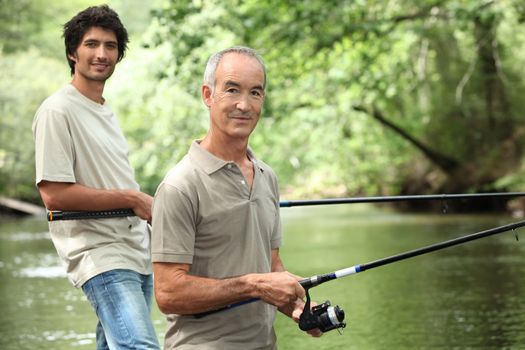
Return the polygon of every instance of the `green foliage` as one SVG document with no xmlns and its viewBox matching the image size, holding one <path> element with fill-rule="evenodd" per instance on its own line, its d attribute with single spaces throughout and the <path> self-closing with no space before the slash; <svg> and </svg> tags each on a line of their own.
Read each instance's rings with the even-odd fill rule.
<svg viewBox="0 0 525 350">
<path fill-rule="evenodd" d="M 277 171 L 284 196 L 290 197 L 468 191 L 525 187 L 522 173 L 524 92 L 522 74 L 525 33 L 523 4 L 520 0 L 478 2 L 474 0 L 326 1 L 235 0 L 229 1 L 160 0 L 152 2 L 114 0 L 108 4 L 116 9 L 132 35 L 130 49 L 107 86 L 105 94 L 117 112 L 130 147 L 130 158 L 143 189 L 152 194 L 165 174 L 186 152 L 191 141 L 207 132 L 208 116 L 199 96 L 205 62 L 212 53 L 236 44 L 255 47 L 265 58 L 268 71 L 267 99 L 259 125 L 251 140 L 251 148 Z M 16 196 L 37 196 L 32 189 L 32 142 L 28 130 L 38 103 L 68 79 L 60 32 L 62 23 L 88 4 L 83 0 L 69 2 L 3 1 L 0 10 L 1 47 L 0 66 L 8 73 L 1 83 L 2 123 L 0 150 L 1 191 Z"/>
<path fill-rule="evenodd" d="M 3 77 L 0 81 L 0 112 L 2 116 L 0 123 L 0 191 L 3 195 L 35 201 L 38 199 L 34 184 L 34 161 L 33 140 L 31 130 L 32 119 L 39 104 L 48 96 L 50 92 L 59 87 L 67 77 L 67 71 L 62 63 L 50 58 L 44 58 L 37 50 L 31 50 L 11 55 L 0 55 L 0 69 L 3 73 Z"/>
<path fill-rule="evenodd" d="M 36 36 L 43 26 L 42 20 L 45 18 L 41 15 L 44 10 L 44 1 L 20 0 L 22 1 L 0 0 L 0 36 L 1 48 L 3 52 L 10 53 L 25 49 L 27 44 L 31 41 L 28 37 Z"/>
<path fill-rule="evenodd" d="M 407 190 L 413 180 L 421 182 L 412 190 L 474 190 L 494 183 L 497 178 L 515 170 L 521 159 L 521 135 L 514 126 L 521 121 L 523 103 L 516 92 L 522 92 L 519 56 L 509 55 L 506 48 L 523 47 L 522 37 L 500 34 L 510 28 L 522 33 L 518 2 L 438 1 L 335 1 L 292 2 L 265 0 L 259 1 L 166 1 L 156 17 L 162 28 L 151 42 L 170 43 L 175 59 L 167 69 L 187 91 L 202 71 L 207 54 L 234 44 L 248 45 L 259 50 L 266 59 L 268 68 L 268 96 L 264 118 L 252 140 L 252 145 L 264 159 L 274 166 L 286 188 L 301 187 L 294 193 L 331 192 L 326 188 L 342 184 L 345 192 L 380 193 Z M 510 154 L 504 167 L 496 166 L 504 154 Z M 395 135 L 391 126 L 385 129 L 385 120 L 398 127 Z"/>
<path fill-rule="evenodd" d="M 63 42 L 61 37 L 63 24 L 78 12 L 86 7 L 96 5 L 93 1 L 87 0 L 52 1 L 46 0 L 0 0 L 0 50 L 7 54 L 11 54 L 25 51 L 33 47 L 38 49 L 41 52 L 42 56 L 60 59 L 64 57 L 64 49 Z M 100 4 L 104 1 L 98 1 Z"/>
</svg>

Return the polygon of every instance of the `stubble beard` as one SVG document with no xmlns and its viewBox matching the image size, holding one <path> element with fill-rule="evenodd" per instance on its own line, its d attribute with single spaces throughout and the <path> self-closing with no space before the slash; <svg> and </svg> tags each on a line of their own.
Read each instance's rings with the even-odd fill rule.
<svg viewBox="0 0 525 350">
<path fill-rule="evenodd" d="M 106 73 L 98 73 L 90 71 L 84 72 L 79 70 L 78 72 L 82 77 L 83 78 L 88 81 L 93 81 L 105 83 L 112 75 L 114 72 L 115 66 L 114 66 Z"/>
</svg>

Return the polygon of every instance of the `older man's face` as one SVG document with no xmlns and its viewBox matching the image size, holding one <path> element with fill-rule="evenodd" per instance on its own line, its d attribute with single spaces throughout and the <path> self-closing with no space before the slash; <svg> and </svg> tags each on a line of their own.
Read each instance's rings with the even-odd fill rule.
<svg viewBox="0 0 525 350">
<path fill-rule="evenodd" d="M 264 74 L 263 69 L 259 62 L 253 57 L 237 53 L 228 53 L 223 56 L 217 68 L 215 87 L 213 94 L 210 89 L 203 88 L 203 95 L 206 105 L 210 108 L 211 126 L 212 133 L 219 133 L 222 137 L 235 138 L 248 138 L 256 126 L 264 103 Z"/>
</svg>

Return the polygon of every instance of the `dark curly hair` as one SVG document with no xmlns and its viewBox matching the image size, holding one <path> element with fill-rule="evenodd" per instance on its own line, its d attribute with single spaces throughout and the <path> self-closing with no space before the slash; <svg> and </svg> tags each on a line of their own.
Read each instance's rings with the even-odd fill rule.
<svg viewBox="0 0 525 350">
<path fill-rule="evenodd" d="M 63 26 L 63 34 L 65 45 L 66 58 L 71 69 L 71 76 L 75 71 L 75 62 L 70 59 L 68 55 L 74 55 L 86 32 L 93 27 L 100 27 L 106 30 L 113 31 L 117 39 L 118 47 L 118 58 L 117 62 L 121 60 L 124 56 L 129 40 L 127 31 L 120 20 L 118 14 L 106 5 L 89 7 L 80 12 Z"/>
</svg>

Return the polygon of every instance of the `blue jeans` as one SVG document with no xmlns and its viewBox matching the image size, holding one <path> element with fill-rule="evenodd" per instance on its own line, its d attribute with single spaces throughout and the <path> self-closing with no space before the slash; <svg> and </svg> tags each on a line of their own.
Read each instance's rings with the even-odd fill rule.
<svg viewBox="0 0 525 350">
<path fill-rule="evenodd" d="M 130 270 L 118 269 L 102 273 L 89 280 L 81 287 L 95 311 L 99 320 L 96 331 L 97 350 L 116 349 L 160 349 L 150 314 L 153 285 L 152 275 L 143 275 Z"/>
</svg>

